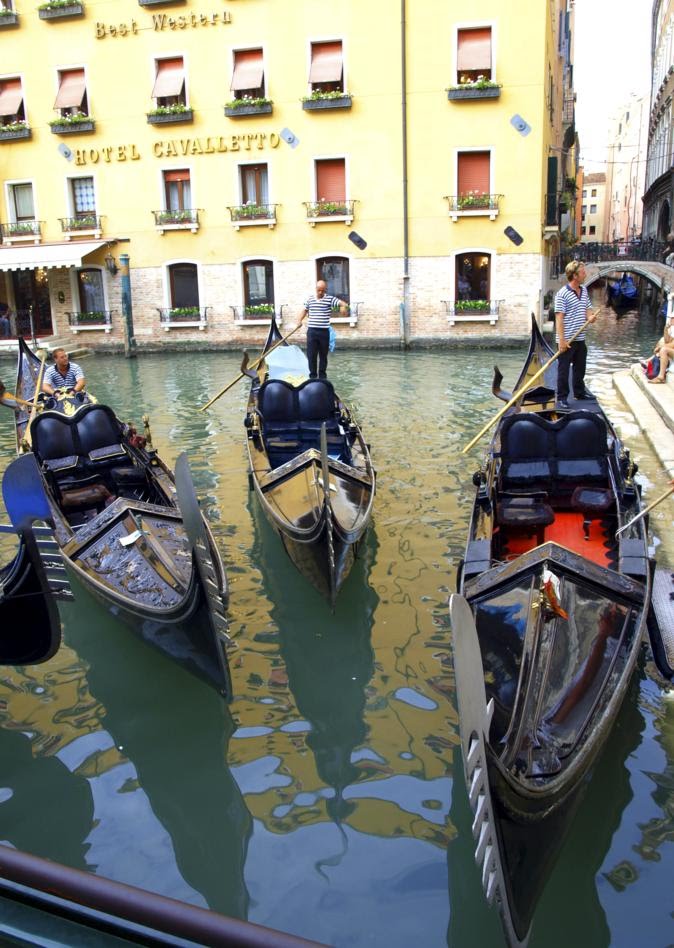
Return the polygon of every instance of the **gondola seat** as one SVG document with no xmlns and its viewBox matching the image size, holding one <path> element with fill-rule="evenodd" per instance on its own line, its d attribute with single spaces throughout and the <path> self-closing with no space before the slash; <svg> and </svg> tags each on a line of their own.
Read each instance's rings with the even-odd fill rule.
<svg viewBox="0 0 674 948">
<path fill-rule="evenodd" d="M 501 485 L 503 490 L 518 489 L 531 489 L 538 485 L 547 487 L 551 481 L 553 472 L 550 461 L 554 452 L 554 436 L 549 422 L 533 414 L 513 414 L 504 420 L 501 431 Z"/>
<path fill-rule="evenodd" d="M 502 494 L 497 503 L 497 521 L 501 526 L 528 531 L 536 530 L 537 536 L 537 542 L 540 546 L 544 541 L 544 533 L 545 527 L 551 525 L 555 519 L 554 511 L 548 502 L 548 495 L 544 493 L 524 495 L 516 494 Z"/>
<path fill-rule="evenodd" d="M 331 383 L 326 380 L 310 380 L 305 382 L 297 389 L 298 409 L 301 431 L 315 434 L 319 433 L 324 422 L 328 433 L 340 433 L 334 389 Z"/>
<path fill-rule="evenodd" d="M 43 414 L 37 417 L 33 422 L 30 429 L 33 450 L 44 469 L 49 471 L 58 476 L 67 473 L 74 473 L 78 466 L 79 452 L 76 444 L 72 427 L 67 419 L 56 415 Z"/>
<path fill-rule="evenodd" d="M 608 475 L 608 463 L 607 428 L 605 422 L 599 415 L 586 411 L 580 411 L 567 415 L 555 424 L 559 427 L 555 434 L 556 478 L 562 488 L 566 485 L 580 486 L 592 483 L 606 483 Z"/>
<path fill-rule="evenodd" d="M 120 464 L 120 460 L 124 459 L 127 455 L 121 442 L 122 434 L 122 427 L 112 411 L 107 406 L 97 405 L 92 405 L 84 408 L 76 417 L 75 421 L 81 456 L 86 457 L 87 465 L 91 470 L 98 470 Z"/>
<path fill-rule="evenodd" d="M 571 508 L 583 514 L 584 539 L 589 540 L 589 532 L 592 519 L 602 519 L 615 504 L 615 499 L 612 491 L 606 488 L 580 486 L 575 488 L 571 497 Z"/>
</svg>

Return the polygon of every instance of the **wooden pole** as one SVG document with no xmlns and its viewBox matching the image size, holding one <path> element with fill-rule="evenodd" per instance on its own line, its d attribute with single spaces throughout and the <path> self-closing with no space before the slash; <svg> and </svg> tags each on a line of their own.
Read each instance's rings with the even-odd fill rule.
<svg viewBox="0 0 674 948">
<path fill-rule="evenodd" d="M 561 350 L 557 350 L 557 352 L 526 382 L 497 413 L 462 450 L 463 455 L 474 446 L 477 442 L 502 416 L 519 398 L 521 398 L 537 379 L 541 377 L 551 364 L 562 354 Z M 588 319 L 573 335 L 568 341 L 569 345 L 589 326 L 592 320 Z"/>
<path fill-rule="evenodd" d="M 619 529 L 615 534 L 616 538 L 622 533 L 635 523 L 644 517 L 648 513 L 674 492 L 674 483 L 670 488 L 645 508 L 637 515 Z"/>
<path fill-rule="evenodd" d="M 254 362 L 247 368 L 254 369 L 273 351 L 281 345 L 301 327 L 300 323 L 295 327 L 284 337 L 279 340 L 267 350 Z M 199 409 L 200 413 L 206 410 L 217 400 L 230 389 L 239 381 L 245 377 L 245 373 L 241 372 L 235 379 L 219 392 L 209 401 Z"/>
</svg>

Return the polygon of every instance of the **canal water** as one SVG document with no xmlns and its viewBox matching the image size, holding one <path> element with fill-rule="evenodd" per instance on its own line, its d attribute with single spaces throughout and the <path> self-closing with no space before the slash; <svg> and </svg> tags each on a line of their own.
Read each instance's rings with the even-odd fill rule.
<svg viewBox="0 0 674 948">
<path fill-rule="evenodd" d="M 485 907 L 471 853 L 470 820 L 460 769 L 447 602 L 463 550 L 473 495 L 472 472 L 478 467 L 487 439 L 465 456 L 460 450 L 499 407 L 489 392 L 495 360 L 511 386 L 527 346 L 500 351 L 334 352 L 330 375 L 363 424 L 379 474 L 374 520 L 360 559 L 340 594 L 334 614 L 291 565 L 249 494 L 244 445 L 244 382 L 202 414 L 195 410 L 238 372 L 238 356 L 227 353 L 82 358 L 91 390 L 127 421 L 149 413 L 155 445 L 170 464 L 186 450 L 195 482 L 223 554 L 230 579 L 233 701 L 227 706 L 214 691 L 159 654 L 77 587 L 75 603 L 61 606 L 65 645 L 49 663 L 32 668 L 0 669 L 0 840 L 35 854 L 221 912 L 338 946 L 500 946 L 503 942 L 494 912 Z M 665 946 L 674 944 L 674 699 L 664 690 L 644 648 L 643 660 L 535 917 L 530 946 Z M 588 379 L 633 452 L 647 499 L 665 490 L 664 474 L 640 435 L 633 416 L 612 391 L 611 373 L 650 352 L 661 325 L 633 313 L 619 320 L 607 311 L 592 333 Z M 674 568 L 671 503 L 655 510 L 650 523 L 660 563 Z M 0 414 L 0 469 L 14 454 L 11 414 Z M 13 371 L 5 361 L 0 373 L 8 386 Z"/>
</svg>

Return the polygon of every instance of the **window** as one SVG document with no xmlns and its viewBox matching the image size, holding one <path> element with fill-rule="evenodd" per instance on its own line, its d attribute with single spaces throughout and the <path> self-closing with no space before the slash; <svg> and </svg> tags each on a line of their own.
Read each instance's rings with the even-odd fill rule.
<svg viewBox="0 0 674 948">
<path fill-rule="evenodd" d="M 268 169 L 266 164 L 257 164 L 253 165 L 243 165 L 239 167 L 241 201 L 242 205 L 267 205 L 269 201 L 268 178 Z"/>
<path fill-rule="evenodd" d="M 10 201 L 10 217 L 13 222 L 32 221 L 35 219 L 33 192 L 32 184 L 26 183 L 11 185 L 9 189 Z"/>
<path fill-rule="evenodd" d="M 490 194 L 490 151 L 475 151 L 473 152 L 459 152 L 457 163 L 457 189 L 459 206 L 470 206 L 469 201 L 476 196 Z"/>
<path fill-rule="evenodd" d="M 105 310 L 105 302 L 103 288 L 103 279 L 101 270 L 96 268 L 84 268 L 77 271 L 77 280 L 80 312 L 86 313 L 97 312 L 101 312 Z"/>
<path fill-rule="evenodd" d="M 581 231 L 581 233 L 583 236 L 587 235 L 587 228 L 585 227 L 583 227 Z"/>
<path fill-rule="evenodd" d="M 591 235 L 595 235 L 596 233 L 596 226 L 594 225 L 590 225 L 589 228 L 589 234 Z"/>
<path fill-rule="evenodd" d="M 596 214 L 597 212 L 597 205 L 595 204 L 591 204 L 590 207 L 590 214 Z"/>
<path fill-rule="evenodd" d="M 587 209 L 586 205 L 582 205 L 581 208 L 581 215 L 583 219 L 586 215 L 586 211 Z"/>
<path fill-rule="evenodd" d="M 587 197 L 587 191 L 588 190 L 584 189 L 582 191 L 582 197 L 585 198 Z"/>
<path fill-rule="evenodd" d="M 25 121 L 25 112 L 21 80 L 18 78 L 9 78 L 0 81 L 0 120 L 1 124 L 10 124 Z"/>
<path fill-rule="evenodd" d="M 344 92 L 342 41 L 311 43 L 311 63 L 309 77 L 309 82 L 312 92 Z"/>
<path fill-rule="evenodd" d="M 273 264 L 269 261 L 261 260 L 253 260 L 243 264 L 243 277 L 244 299 L 246 307 L 253 306 L 274 306 Z"/>
<path fill-rule="evenodd" d="M 327 284 L 327 293 L 337 297 L 348 303 L 350 302 L 349 259 L 342 257 L 324 257 L 316 261 L 317 280 L 324 280 Z"/>
<path fill-rule="evenodd" d="M 79 178 L 71 179 L 71 197 L 74 217 L 80 219 L 95 216 L 96 212 L 94 181 L 93 177 L 83 177 Z"/>
<path fill-rule="evenodd" d="M 315 161 L 316 189 L 316 201 L 323 203 L 332 203 L 343 204 L 346 200 L 345 163 L 345 159 L 323 159 Z"/>
<path fill-rule="evenodd" d="M 165 204 L 166 210 L 187 210 L 191 209 L 191 198 L 190 175 L 189 170 L 172 170 L 163 172 Z"/>
<path fill-rule="evenodd" d="M 491 27 L 463 29 L 457 30 L 457 80 L 459 84 L 476 81 L 480 77 L 488 80 L 492 80 L 492 34 Z"/>
<path fill-rule="evenodd" d="M 184 66 L 182 57 L 167 59 L 156 60 L 156 78 L 151 97 L 156 100 L 157 107 L 176 105 L 186 105 L 186 101 Z"/>
<path fill-rule="evenodd" d="M 168 267 L 169 275 L 170 303 L 172 308 L 199 307 L 199 294 L 197 265 L 188 263 L 176 263 Z"/>
<path fill-rule="evenodd" d="M 231 86 L 235 99 L 250 98 L 265 98 L 263 56 L 262 49 L 251 49 L 253 50 L 234 51 L 234 65 Z"/>
<path fill-rule="evenodd" d="M 456 258 L 456 278 L 455 297 L 456 301 L 471 300 L 490 300 L 490 278 L 491 256 L 486 253 L 472 253 L 458 254 Z"/>
<path fill-rule="evenodd" d="M 591 191 L 591 197 L 596 197 L 597 195 L 597 189 L 595 188 L 594 187 Z"/>
<path fill-rule="evenodd" d="M 78 114 L 89 115 L 84 69 L 76 69 L 59 71 L 59 88 L 54 107 L 63 117 Z"/>
</svg>

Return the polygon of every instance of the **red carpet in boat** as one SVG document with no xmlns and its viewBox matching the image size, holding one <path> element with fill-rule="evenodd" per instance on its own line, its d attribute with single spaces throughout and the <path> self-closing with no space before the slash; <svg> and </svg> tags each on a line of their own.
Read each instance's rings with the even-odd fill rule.
<svg viewBox="0 0 674 948">
<path fill-rule="evenodd" d="M 554 523 L 545 528 L 544 540 L 555 542 L 605 567 L 609 567 L 611 562 L 609 551 L 606 544 L 608 534 L 600 520 L 592 520 L 590 525 L 589 540 L 584 540 L 583 515 L 576 512 L 556 512 Z M 535 533 L 529 535 L 520 531 L 509 532 L 507 543 L 507 558 L 510 559 L 537 546 Z"/>
</svg>

